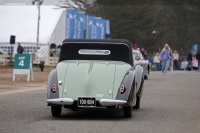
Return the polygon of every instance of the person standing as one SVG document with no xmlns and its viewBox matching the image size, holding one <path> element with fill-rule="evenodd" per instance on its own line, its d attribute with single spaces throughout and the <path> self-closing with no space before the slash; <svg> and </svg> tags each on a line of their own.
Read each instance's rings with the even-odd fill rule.
<svg viewBox="0 0 200 133">
<path fill-rule="evenodd" d="M 53 57 L 56 57 L 56 51 L 53 51 Z"/>
<path fill-rule="evenodd" d="M 172 58 L 172 53 L 170 48 L 168 44 L 165 44 L 165 45 L 162 51 L 161 52 L 160 56 L 162 63 L 162 72 L 165 76 L 166 75 L 169 68 L 170 62 Z"/>
<path fill-rule="evenodd" d="M 145 49 L 143 48 L 141 48 L 141 53 L 146 61 L 147 58 L 147 54 L 148 55 Z"/>
<path fill-rule="evenodd" d="M 172 69 L 177 70 L 179 70 L 179 64 L 178 63 L 179 59 L 179 55 L 176 50 L 175 50 L 173 54 L 173 64 L 174 68 Z"/>
<path fill-rule="evenodd" d="M 196 56 L 197 61 L 198 59 L 198 69 L 200 72 L 200 50 L 199 48 L 197 55 Z"/>
<path fill-rule="evenodd" d="M 17 52 L 19 54 L 23 54 L 23 48 L 20 43 L 18 43 Z"/>
<path fill-rule="evenodd" d="M 43 59 L 40 61 L 40 62 L 39 66 L 42 72 L 44 71 L 44 65 L 45 63 Z"/>
<path fill-rule="evenodd" d="M 192 56 L 193 54 L 193 50 L 190 50 L 190 52 L 187 56 L 188 65 L 187 66 L 187 70 L 193 70 L 192 60 L 193 60 Z"/>
<path fill-rule="evenodd" d="M 159 53 L 156 53 L 155 57 L 154 58 L 154 62 L 156 66 L 156 71 L 159 71 L 160 69 L 160 58 Z"/>
</svg>

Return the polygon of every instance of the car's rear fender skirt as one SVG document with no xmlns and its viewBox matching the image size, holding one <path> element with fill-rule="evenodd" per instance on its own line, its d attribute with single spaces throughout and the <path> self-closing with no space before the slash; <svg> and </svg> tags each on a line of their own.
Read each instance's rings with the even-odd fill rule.
<svg viewBox="0 0 200 133">
<path fill-rule="evenodd" d="M 144 72 L 142 67 L 140 66 L 142 65 L 139 65 L 135 66 L 135 78 L 136 88 L 137 92 L 139 91 L 141 84 L 143 78 L 144 80 L 143 72 Z"/>
<path fill-rule="evenodd" d="M 136 95 L 135 93 L 136 93 L 135 83 L 134 79 L 135 81 L 135 72 L 134 72 L 131 70 L 129 70 L 125 76 L 121 84 L 122 86 L 123 84 L 125 88 L 125 92 L 123 93 L 120 92 L 120 86 L 118 92 L 116 99 L 117 100 L 122 100 L 127 101 L 128 106 L 130 104 L 134 104 Z"/>
<path fill-rule="evenodd" d="M 139 89 L 137 93 L 137 95 L 141 98 L 143 94 L 143 90 L 144 86 L 143 88 L 144 83 L 144 79 L 142 79 Z"/>
<path fill-rule="evenodd" d="M 57 73 L 56 69 L 55 69 L 51 71 L 48 78 L 47 93 L 47 97 L 48 99 L 52 99 L 59 98 L 59 93 L 58 82 Z M 56 92 L 52 92 L 52 87 L 55 83 L 56 87 Z"/>
</svg>

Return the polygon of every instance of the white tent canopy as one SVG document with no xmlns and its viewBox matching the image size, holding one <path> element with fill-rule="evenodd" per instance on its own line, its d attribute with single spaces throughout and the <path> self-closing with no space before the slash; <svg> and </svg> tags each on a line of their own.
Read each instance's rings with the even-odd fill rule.
<svg viewBox="0 0 200 133">
<path fill-rule="evenodd" d="M 9 44 L 10 39 L 10 35 L 15 35 L 16 37 L 16 42 L 31 44 L 35 44 L 36 43 L 37 31 L 37 23 L 38 11 L 37 6 L 29 6 L 25 5 L 27 6 L 0 6 L 0 45 L 3 44 Z M 65 37 L 65 10 L 63 9 L 59 9 L 54 6 L 41 6 L 41 12 L 40 27 L 39 44 L 41 45 L 45 45 L 53 43 L 57 45 L 61 44 L 63 40 Z"/>
</svg>

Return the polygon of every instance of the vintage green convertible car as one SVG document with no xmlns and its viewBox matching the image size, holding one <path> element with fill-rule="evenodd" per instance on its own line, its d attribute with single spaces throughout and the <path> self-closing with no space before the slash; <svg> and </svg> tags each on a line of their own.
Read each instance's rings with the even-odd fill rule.
<svg viewBox="0 0 200 133">
<path fill-rule="evenodd" d="M 139 68 L 137 73 L 135 70 L 135 66 L 133 64 L 132 48 L 130 42 L 126 40 L 113 39 L 107 40 L 76 40 L 78 39 L 72 40 L 68 39 L 64 40 L 61 48 L 61 52 L 58 65 L 57 65 L 56 69 L 50 72 L 48 80 L 47 95 L 47 102 L 48 106 L 51 106 L 51 112 L 53 117 L 59 117 L 61 114 L 62 107 L 69 108 L 74 111 L 82 108 L 103 107 L 111 107 L 115 108 L 119 107 L 123 107 L 123 113 L 125 118 L 129 118 L 132 117 L 132 108 L 139 109 L 140 107 L 140 98 L 142 97 L 143 87 L 143 77 L 142 68 L 137 67 Z"/>
</svg>

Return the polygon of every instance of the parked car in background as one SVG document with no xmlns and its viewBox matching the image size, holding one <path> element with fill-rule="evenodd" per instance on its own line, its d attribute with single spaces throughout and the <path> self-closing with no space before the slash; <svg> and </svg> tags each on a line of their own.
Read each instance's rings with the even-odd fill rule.
<svg viewBox="0 0 200 133">
<path fill-rule="evenodd" d="M 192 61 L 193 68 L 196 70 L 198 69 L 198 61 L 195 57 Z"/>
<path fill-rule="evenodd" d="M 135 57 L 136 59 L 137 56 L 141 57 L 139 58 L 140 64 L 142 66 L 144 73 L 143 71 L 144 75 L 144 79 L 148 79 L 150 72 L 150 67 L 149 60 L 145 60 L 140 51 L 138 50 L 132 50 L 133 57 L 133 61 L 136 61 Z"/>
<path fill-rule="evenodd" d="M 187 70 L 188 68 L 187 67 L 188 65 L 187 56 L 181 56 L 180 59 L 180 65 L 181 63 L 180 68 L 182 70 Z M 198 59 L 197 61 L 195 57 L 193 57 L 192 64 L 194 70 L 197 70 L 198 68 Z"/>
<path fill-rule="evenodd" d="M 77 39 L 71 40 L 67 39 L 63 41 L 61 49 L 61 53 L 59 58 L 59 62 L 55 70 L 51 71 L 49 75 L 48 81 L 47 94 L 47 100 L 48 106 L 51 106 L 51 112 L 53 117 L 59 117 L 61 114 L 62 107 L 71 109 L 72 111 L 76 111 L 82 108 L 106 107 L 111 108 L 123 107 L 123 113 L 125 118 L 129 118 L 132 117 L 132 109 L 140 109 L 140 100 L 142 96 L 143 92 L 143 75 L 141 66 L 136 68 L 141 68 L 136 72 L 133 62 L 132 50 L 130 41 L 124 40 L 113 39 L 105 40 L 81 40 Z"/>
</svg>

